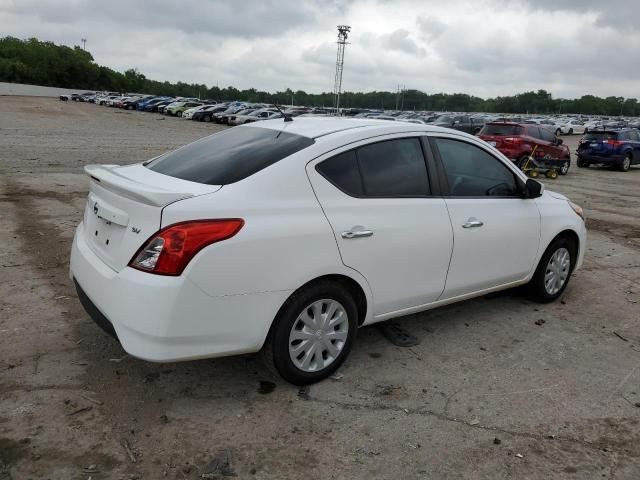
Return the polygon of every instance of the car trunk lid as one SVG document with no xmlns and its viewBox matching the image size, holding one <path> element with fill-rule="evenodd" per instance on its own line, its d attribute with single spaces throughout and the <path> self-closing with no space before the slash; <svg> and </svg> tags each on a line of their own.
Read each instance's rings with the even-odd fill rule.
<svg viewBox="0 0 640 480">
<path fill-rule="evenodd" d="M 221 186 L 201 184 L 172 177 L 151 170 L 140 164 L 121 167 L 116 165 L 90 165 L 85 167 L 85 172 L 90 176 L 90 190 L 87 200 L 83 222 L 84 233 L 90 248 L 102 261 L 115 271 L 119 271 L 126 266 L 136 252 L 151 235 L 160 229 L 162 210 L 165 206 L 180 200 L 217 191 Z"/>
</svg>

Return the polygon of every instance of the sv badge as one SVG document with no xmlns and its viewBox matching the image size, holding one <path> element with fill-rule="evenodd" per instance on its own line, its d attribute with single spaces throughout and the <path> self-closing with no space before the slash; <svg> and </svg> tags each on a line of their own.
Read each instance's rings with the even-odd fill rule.
<svg viewBox="0 0 640 480">
<path fill-rule="evenodd" d="M 131 231 L 136 234 L 139 234 L 141 230 L 140 229 L 135 227 L 131 227 Z"/>
</svg>

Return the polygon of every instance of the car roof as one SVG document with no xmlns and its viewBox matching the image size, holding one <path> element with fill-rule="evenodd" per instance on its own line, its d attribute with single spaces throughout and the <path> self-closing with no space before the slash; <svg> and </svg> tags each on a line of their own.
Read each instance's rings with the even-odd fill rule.
<svg viewBox="0 0 640 480">
<path fill-rule="evenodd" d="M 383 130 L 387 131 L 391 128 L 394 131 L 388 133 L 397 133 L 405 131 L 410 132 L 422 131 L 427 132 L 434 132 L 453 133 L 452 130 L 440 127 L 406 122 L 400 120 L 393 122 L 386 120 L 380 120 L 359 118 L 319 117 L 295 117 L 293 121 L 285 122 L 281 119 L 261 121 L 259 125 L 247 125 L 246 128 L 268 128 L 276 130 L 281 130 L 313 139 L 326 136 L 337 133 L 357 129 L 369 131 Z"/>
</svg>

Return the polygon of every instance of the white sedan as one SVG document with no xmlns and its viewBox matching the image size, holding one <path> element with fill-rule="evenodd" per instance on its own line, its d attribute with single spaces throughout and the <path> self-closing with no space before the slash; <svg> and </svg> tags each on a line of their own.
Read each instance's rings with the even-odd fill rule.
<svg viewBox="0 0 640 480">
<path fill-rule="evenodd" d="M 524 284 L 536 301 L 551 302 L 564 292 L 573 271 L 583 263 L 586 232 L 582 209 L 560 194 L 545 190 L 543 184 L 528 178 L 494 148 L 468 134 L 433 126 L 362 119 L 296 118 L 292 121 L 270 120 L 225 130 L 146 162 L 127 166 L 87 165 L 90 188 L 83 220 L 75 232 L 69 269 L 82 303 L 94 321 L 119 340 L 125 351 L 143 360 L 165 362 L 264 351 L 282 377 L 295 384 L 308 384 L 330 376 L 347 357 L 359 327 Z"/>
<path fill-rule="evenodd" d="M 577 120 L 570 120 L 559 125 L 561 135 L 562 134 L 568 135 L 577 134 L 581 134 L 581 135 L 585 133 L 585 122 Z"/>
</svg>

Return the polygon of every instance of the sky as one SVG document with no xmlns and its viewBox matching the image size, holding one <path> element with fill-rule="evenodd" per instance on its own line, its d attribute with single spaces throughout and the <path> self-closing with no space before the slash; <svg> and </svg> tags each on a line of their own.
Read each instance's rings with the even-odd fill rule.
<svg viewBox="0 0 640 480">
<path fill-rule="evenodd" d="M 485 98 L 545 88 L 555 97 L 572 98 L 584 95 L 640 97 L 640 30 L 636 24 L 640 14 L 640 0 L 195 0 L 0 0 L 0 34 L 24 38 L 34 37 L 68 45 L 81 45 L 81 38 L 87 38 L 86 46 L 97 63 L 121 71 L 134 67 L 151 79 L 276 91 L 288 88 L 316 93 L 333 90 L 336 55 L 337 24 L 348 24 L 352 28 L 345 54 L 343 91 L 396 90 L 398 85 L 431 93 L 467 93 Z"/>
</svg>

